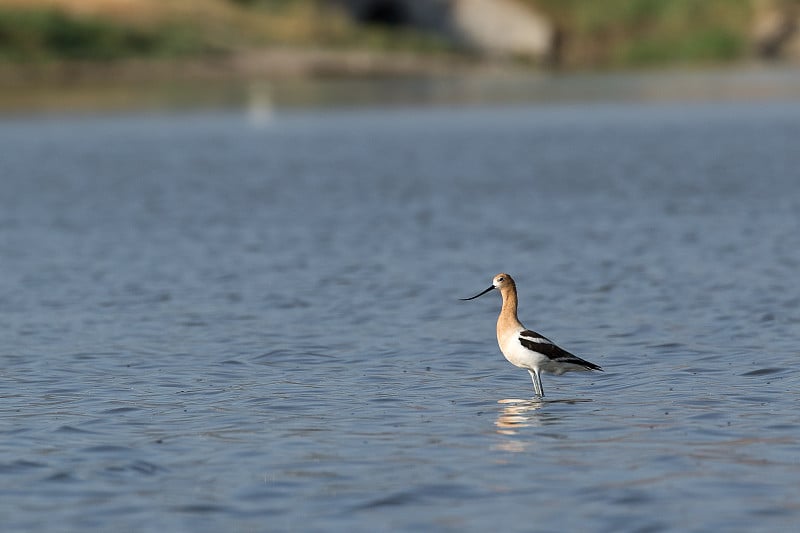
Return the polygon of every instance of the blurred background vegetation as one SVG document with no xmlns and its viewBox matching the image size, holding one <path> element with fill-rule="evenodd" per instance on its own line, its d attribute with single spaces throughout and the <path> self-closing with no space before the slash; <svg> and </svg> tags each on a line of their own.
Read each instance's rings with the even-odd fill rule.
<svg viewBox="0 0 800 533">
<path fill-rule="evenodd" d="M 564 61 L 576 65 L 619 66 L 637 66 L 683 62 L 724 62 L 744 58 L 748 51 L 754 3 L 747 0 L 608 0 L 597 1 L 575 0 L 537 0 L 532 2 L 551 15 L 571 38 L 567 44 Z"/>
<path fill-rule="evenodd" d="M 318 0 L 0 0 L 0 59 L 21 62 L 35 62 L 70 59 L 107 60 L 135 57 L 179 57 L 226 54 L 242 50 L 275 46 L 354 48 L 389 50 L 434 51 L 448 48 L 446 42 L 434 35 L 403 28 L 357 24 L 340 7 Z"/>
<path fill-rule="evenodd" d="M 38 65 L 62 62 L 109 62 L 135 58 L 172 60 L 229 57 L 245 51 L 276 49 L 341 51 L 364 50 L 382 53 L 409 53 L 421 56 L 477 59 L 475 50 L 461 48 L 442 35 L 404 24 L 394 24 L 379 20 L 360 21 L 334 0 L 0 0 L 0 64 L 11 65 Z M 800 0 L 518 0 L 552 23 L 558 40 L 557 66 L 564 68 L 622 68 L 685 64 L 711 64 L 728 63 L 753 58 L 759 49 L 754 37 L 760 19 L 770 18 L 776 10 L 784 12 L 783 21 L 773 22 L 773 34 L 788 35 L 796 32 Z"/>
</svg>

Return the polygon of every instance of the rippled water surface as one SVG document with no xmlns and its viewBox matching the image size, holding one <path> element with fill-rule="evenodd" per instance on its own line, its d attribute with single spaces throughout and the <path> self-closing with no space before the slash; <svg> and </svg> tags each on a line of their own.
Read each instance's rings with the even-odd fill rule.
<svg viewBox="0 0 800 533">
<path fill-rule="evenodd" d="M 776 531 L 800 521 L 800 273 L 800 104 L 749 104 L 528 106 L 286 112 L 248 118 L 236 112 L 7 119 L 0 123 L 0 512 L 4 530 L 90 531 L 441 530 L 576 531 Z M 604 373 L 544 376 L 546 402 L 533 401 L 531 380 L 501 357 L 493 335 L 499 295 L 459 302 L 481 290 L 503 269 L 519 282 L 522 322 L 605 369 Z"/>
</svg>

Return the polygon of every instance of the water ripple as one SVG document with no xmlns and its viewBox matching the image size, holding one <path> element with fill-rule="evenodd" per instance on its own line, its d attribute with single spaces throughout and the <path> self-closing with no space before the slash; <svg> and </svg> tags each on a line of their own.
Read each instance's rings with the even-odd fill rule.
<svg viewBox="0 0 800 533">
<path fill-rule="evenodd" d="M 800 107 L 737 105 L 524 107 L 276 113 L 274 127 L 254 131 L 234 112 L 2 121 L 3 177 L 0 198 L 0 324 L 4 333 L 0 365 L 0 466 L 3 526 L 10 531 L 68 531 L 449 530 L 668 531 L 793 530 L 800 519 L 798 453 L 797 276 L 800 254 L 795 168 L 800 168 Z M 495 331 L 499 295 L 462 303 L 501 269 L 515 273 L 520 292 L 520 317 L 531 327 L 604 367 L 605 373 L 546 376 L 547 398 L 535 400 L 528 374 L 507 363 L 496 346 Z"/>
</svg>

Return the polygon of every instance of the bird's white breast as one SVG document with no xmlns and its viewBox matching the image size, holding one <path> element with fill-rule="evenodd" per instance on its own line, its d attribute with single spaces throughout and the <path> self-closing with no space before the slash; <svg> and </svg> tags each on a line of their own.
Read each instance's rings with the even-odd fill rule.
<svg viewBox="0 0 800 533">
<path fill-rule="evenodd" d="M 498 343 L 502 353 L 509 362 L 518 367 L 532 369 L 541 367 L 549 361 L 545 356 L 524 347 L 519 340 L 519 335 L 525 328 L 517 328 L 498 335 Z"/>
</svg>

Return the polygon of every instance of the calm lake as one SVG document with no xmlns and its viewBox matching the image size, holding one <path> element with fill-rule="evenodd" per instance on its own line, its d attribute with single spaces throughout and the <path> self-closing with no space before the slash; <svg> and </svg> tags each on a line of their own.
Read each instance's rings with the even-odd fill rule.
<svg viewBox="0 0 800 533">
<path fill-rule="evenodd" d="M 255 106 L 212 111 L 8 117 L 0 121 L 0 513 L 4 531 L 508 531 L 787 531 L 800 521 L 800 103 L 788 100 L 756 103 L 585 103 L 337 108 Z M 534 401 L 530 377 L 504 360 L 493 336 L 500 295 L 459 302 L 485 288 L 500 270 L 513 274 L 519 284 L 521 321 L 578 355 L 603 366 L 605 373 L 544 375 L 545 401 Z"/>
</svg>

